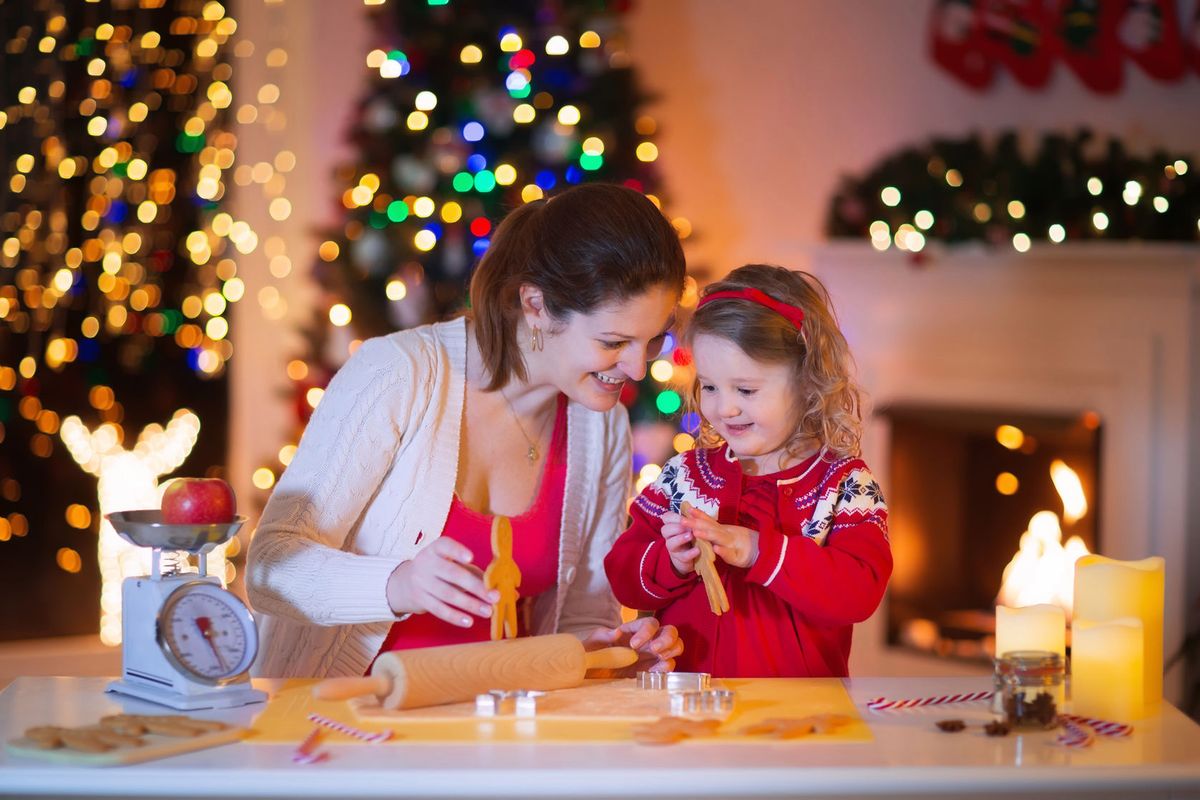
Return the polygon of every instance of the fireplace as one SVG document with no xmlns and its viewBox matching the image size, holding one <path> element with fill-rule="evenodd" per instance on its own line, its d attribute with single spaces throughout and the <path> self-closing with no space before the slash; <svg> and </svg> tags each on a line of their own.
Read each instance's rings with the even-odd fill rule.
<svg viewBox="0 0 1200 800">
<path fill-rule="evenodd" d="M 1096 488 L 1099 471 L 1101 421 L 1096 413 L 1084 410 L 1074 414 L 1035 414 L 1013 410 L 898 404 L 880 410 L 890 431 L 887 496 L 892 547 L 896 566 L 890 585 L 886 616 L 887 644 L 945 657 L 988 660 L 993 655 L 994 607 L 1004 581 L 1007 605 L 1070 604 L 1074 557 L 1097 550 Z"/>
<path fill-rule="evenodd" d="M 1087 548 L 1120 560 L 1162 555 L 1167 561 L 1165 641 L 1168 656 L 1181 646 L 1188 614 L 1200 592 L 1200 543 L 1200 512 L 1200 454 L 1200 304 L 1200 251 L 1196 247 L 1129 243 L 1034 246 L 1027 254 L 999 248 L 926 248 L 921 264 L 898 252 L 879 253 L 863 243 L 832 243 L 810 248 L 785 241 L 776 247 L 781 264 L 814 271 L 828 286 L 874 412 L 868 415 L 862 453 L 879 480 L 892 510 L 896 577 L 878 613 L 855 629 L 850 673 L 858 675 L 960 675 L 987 671 L 983 658 L 952 658 L 903 643 L 892 620 L 920 600 L 922 618 L 932 619 L 961 610 L 984 610 L 1029 518 L 1016 513 L 995 536 L 1005 539 L 1005 554 L 988 553 L 991 583 L 975 597 L 909 592 L 909 575 L 916 571 L 938 586 L 951 580 L 955 561 L 936 557 L 915 567 L 906 540 L 904 477 L 897 469 L 893 430 L 898 423 L 907 428 L 934 412 L 938 425 L 951 426 L 955 417 L 986 429 L 996 424 L 1070 426 L 1092 413 L 1094 442 L 1068 446 L 1094 451 L 1094 467 L 1076 467 L 1088 492 L 1089 512 L 1064 533 L 1091 526 Z M 1178 667 L 1166 675 L 1167 698 L 1180 698 L 1184 670 Z M 1062 503 L 1039 477 L 1047 508 L 1061 515 Z M 970 498 L 997 490 L 982 479 Z"/>
</svg>

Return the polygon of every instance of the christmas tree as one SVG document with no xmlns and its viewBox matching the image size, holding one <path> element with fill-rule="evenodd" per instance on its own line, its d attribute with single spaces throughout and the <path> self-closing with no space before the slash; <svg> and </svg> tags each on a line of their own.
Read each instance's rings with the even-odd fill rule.
<svg viewBox="0 0 1200 800">
<path fill-rule="evenodd" d="M 6 185 L 0 203 L 0 581 L 11 599 L 21 598 L 23 613 L 4 615 L 0 639 L 95 632 L 100 579 L 115 557 L 104 555 L 102 512 L 156 500 L 156 480 L 188 458 L 188 471 L 196 475 L 224 462 L 225 364 L 231 355 L 225 307 L 241 295 L 228 216 L 217 211 L 225 190 L 224 171 L 233 165 L 237 139 L 223 125 L 232 97 L 227 49 L 237 24 L 218 2 L 118 4 L 0 2 L 4 50 L 0 82 L 0 163 Z M 109 586 L 106 571 L 104 613 L 119 606 L 119 586 Z M 119 617 L 101 627 L 107 642 L 119 638 Z M 101 533 L 101 565 L 93 557 Z M 206 434 L 195 442 L 201 420 Z"/>
<path fill-rule="evenodd" d="M 326 296 L 309 331 L 309 351 L 288 366 L 296 387 L 298 426 L 302 426 L 332 373 L 362 339 L 441 319 L 464 309 L 471 268 L 488 246 L 491 232 L 510 209 L 583 181 L 619 182 L 644 192 L 661 208 L 654 120 L 636 110 L 647 99 L 639 90 L 624 47 L 621 17 L 629 3 L 568 0 L 552 3 L 528 0 L 499 4 L 482 0 L 430 0 L 375 6 L 372 27 L 378 40 L 364 59 L 371 76 L 349 133 L 359 159 L 339 172 L 344 218 L 320 246 L 315 278 Z M 669 349 L 646 380 L 623 397 L 635 422 L 657 422 L 673 429 L 681 405 Z M 673 220 L 683 237 L 691 231 L 686 219 Z M 643 455 L 642 461 L 662 458 L 658 452 Z"/>
</svg>

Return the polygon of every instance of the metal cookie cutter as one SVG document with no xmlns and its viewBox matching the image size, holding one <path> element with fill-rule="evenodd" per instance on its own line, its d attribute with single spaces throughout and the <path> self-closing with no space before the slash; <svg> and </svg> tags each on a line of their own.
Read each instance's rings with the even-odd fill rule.
<svg viewBox="0 0 1200 800">
<path fill-rule="evenodd" d="M 670 695 L 670 716 L 686 716 L 725 717 L 732 713 L 734 702 L 734 691 L 719 689 L 708 689 L 701 691 L 689 691 L 674 693 Z"/>
<path fill-rule="evenodd" d="M 671 672 L 667 673 L 645 672 L 638 672 L 637 676 L 639 689 L 664 690 L 671 692 L 692 692 L 708 690 L 711 686 L 711 674 L 701 672 Z"/>
<path fill-rule="evenodd" d="M 483 717 L 494 717 L 509 713 L 521 718 L 536 717 L 538 697 L 544 696 L 544 692 L 527 690 L 491 690 L 488 692 L 477 695 L 475 700 L 476 706 L 475 715 Z"/>
</svg>

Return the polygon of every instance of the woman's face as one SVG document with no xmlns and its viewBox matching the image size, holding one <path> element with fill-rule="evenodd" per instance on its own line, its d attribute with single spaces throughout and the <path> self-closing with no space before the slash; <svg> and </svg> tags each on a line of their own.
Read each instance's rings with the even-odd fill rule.
<svg viewBox="0 0 1200 800">
<path fill-rule="evenodd" d="M 650 288 L 641 294 L 604 305 L 586 314 L 573 314 L 564 320 L 548 324 L 545 318 L 532 321 L 544 330 L 544 350 L 535 354 L 540 381 L 553 384 L 570 399 L 596 411 L 607 411 L 615 406 L 626 381 L 639 381 L 645 376 L 648 362 L 658 355 L 666 334 L 674 324 L 674 313 L 680 296 L 674 288 L 661 285 Z"/>
</svg>

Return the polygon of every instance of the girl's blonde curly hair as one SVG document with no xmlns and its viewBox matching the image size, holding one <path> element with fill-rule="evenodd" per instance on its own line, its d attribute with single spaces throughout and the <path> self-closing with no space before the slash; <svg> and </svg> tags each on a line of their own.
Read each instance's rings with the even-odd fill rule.
<svg viewBox="0 0 1200 800">
<path fill-rule="evenodd" d="M 754 301 L 736 298 L 724 299 L 704 305 L 694 313 L 684 333 L 683 342 L 690 349 L 699 334 L 717 336 L 735 344 L 752 359 L 759 362 L 791 365 L 799 420 L 795 433 L 785 446 L 788 453 L 798 459 L 815 444 L 841 457 L 859 455 L 862 429 L 861 409 L 862 391 L 852 377 L 853 361 L 846 341 L 837 324 L 827 290 L 814 275 L 773 265 L 749 264 L 734 270 L 724 279 L 707 286 L 702 297 L 717 292 L 753 288 L 803 311 L 804 319 L 800 331 L 782 315 Z M 702 416 L 698 444 L 704 447 L 719 445 L 722 439 Z M 689 399 L 690 409 L 699 413 L 700 382 L 694 380 Z"/>
</svg>

